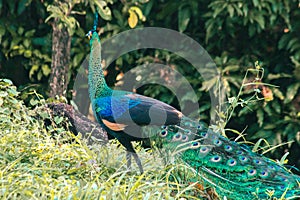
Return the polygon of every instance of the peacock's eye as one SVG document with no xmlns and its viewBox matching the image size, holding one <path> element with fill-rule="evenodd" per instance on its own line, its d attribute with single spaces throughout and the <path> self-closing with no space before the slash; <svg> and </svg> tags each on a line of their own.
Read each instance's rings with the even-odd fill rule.
<svg viewBox="0 0 300 200">
<path fill-rule="evenodd" d="M 288 179 L 284 177 L 280 177 L 280 179 L 283 183 L 284 182 L 288 181 Z"/>
<path fill-rule="evenodd" d="M 168 133 L 166 130 L 162 130 L 160 134 L 162 138 L 163 137 L 166 137 Z"/>
<path fill-rule="evenodd" d="M 258 164 L 262 164 L 263 163 L 259 160 L 255 159 L 253 161 L 254 163 L 260 165 Z"/>
<path fill-rule="evenodd" d="M 209 150 L 209 148 L 205 146 L 202 146 L 200 149 L 200 153 L 207 153 Z"/>
<path fill-rule="evenodd" d="M 198 142 L 192 142 L 191 147 L 192 149 L 196 149 L 200 147 L 200 143 Z"/>
<path fill-rule="evenodd" d="M 212 157 L 211 160 L 213 162 L 220 162 L 222 158 L 220 156 L 216 155 Z"/>
<path fill-rule="evenodd" d="M 235 159 L 229 159 L 227 162 L 228 165 L 231 166 L 235 166 L 237 163 Z"/>
<path fill-rule="evenodd" d="M 248 158 L 244 156 L 240 156 L 239 159 L 241 162 L 244 162 L 248 161 Z"/>
<path fill-rule="evenodd" d="M 285 185 L 280 185 L 277 187 L 281 190 L 285 190 L 286 186 L 285 188 Z"/>
<path fill-rule="evenodd" d="M 220 139 L 215 139 L 217 140 L 214 140 L 214 144 L 217 146 L 221 146 L 222 145 L 222 141 L 218 140 Z"/>
<path fill-rule="evenodd" d="M 268 174 L 270 174 L 266 171 L 261 171 L 260 174 L 261 177 L 264 178 L 268 177 Z"/>
<path fill-rule="evenodd" d="M 201 136 L 205 138 L 207 138 L 208 134 L 207 132 L 201 132 Z"/>
<path fill-rule="evenodd" d="M 241 155 L 243 154 L 243 151 L 239 150 L 238 151 L 237 149 L 236 154 Z"/>
<path fill-rule="evenodd" d="M 231 152 L 233 148 L 229 145 L 225 145 L 224 147 L 226 151 L 230 152 L 230 150 Z"/>
<path fill-rule="evenodd" d="M 188 136 L 184 135 L 182 135 L 182 138 L 181 138 L 183 142 L 187 142 L 188 140 Z"/>
<path fill-rule="evenodd" d="M 248 172 L 249 177 L 250 176 L 254 176 L 256 174 L 256 170 L 254 169 L 250 169 Z"/>
<path fill-rule="evenodd" d="M 174 135 L 173 140 L 176 141 L 181 140 L 182 136 L 182 134 L 180 133 L 178 133 Z"/>
</svg>

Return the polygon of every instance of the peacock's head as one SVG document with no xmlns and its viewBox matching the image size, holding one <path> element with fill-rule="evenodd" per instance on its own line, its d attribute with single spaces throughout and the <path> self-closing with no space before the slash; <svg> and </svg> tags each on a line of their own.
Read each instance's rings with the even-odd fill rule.
<svg viewBox="0 0 300 200">
<path fill-rule="evenodd" d="M 100 41 L 100 39 L 97 32 L 93 29 L 94 30 L 90 30 L 86 35 L 90 41 L 90 42 L 91 47 L 93 43 L 96 39 L 99 43 Z"/>
<path fill-rule="evenodd" d="M 86 35 L 86 38 L 87 36 L 89 40 L 91 40 L 93 33 L 97 31 L 94 30 L 90 30 Z"/>
</svg>

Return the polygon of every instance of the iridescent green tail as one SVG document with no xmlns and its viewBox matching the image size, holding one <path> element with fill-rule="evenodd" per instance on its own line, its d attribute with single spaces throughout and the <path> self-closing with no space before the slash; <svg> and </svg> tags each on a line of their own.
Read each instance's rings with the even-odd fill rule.
<svg viewBox="0 0 300 200">
<path fill-rule="evenodd" d="M 291 173 L 286 169 L 272 160 L 251 151 L 246 145 L 242 145 L 235 142 L 231 141 L 207 128 L 201 124 L 194 121 L 188 118 L 183 118 L 180 125 L 163 126 L 159 134 L 162 139 L 163 146 L 173 152 L 173 154 L 195 169 L 199 178 L 208 184 L 214 186 L 219 194 L 234 199 L 268 199 L 270 196 L 278 198 L 284 197 L 288 199 L 300 198 L 300 177 Z"/>
</svg>

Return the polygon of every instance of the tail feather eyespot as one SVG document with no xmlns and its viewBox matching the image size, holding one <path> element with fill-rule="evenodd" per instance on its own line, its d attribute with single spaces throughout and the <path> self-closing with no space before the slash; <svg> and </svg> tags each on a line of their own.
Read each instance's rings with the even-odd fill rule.
<svg viewBox="0 0 300 200">
<path fill-rule="evenodd" d="M 186 129 L 184 130 L 185 134 L 190 135 L 191 134 L 191 130 Z"/>
<path fill-rule="evenodd" d="M 232 158 L 227 161 L 227 165 L 231 166 L 235 166 L 237 163 L 238 162 L 234 159 Z"/>
<path fill-rule="evenodd" d="M 203 147 L 200 147 L 199 152 L 202 154 L 207 153 L 209 150 L 209 148 L 205 146 L 201 146 Z"/>
<path fill-rule="evenodd" d="M 207 138 L 208 137 L 208 133 L 206 132 L 201 132 L 200 135 L 201 136 L 204 138 Z"/>
<path fill-rule="evenodd" d="M 182 142 L 187 142 L 189 139 L 189 137 L 185 135 L 182 135 L 182 139 L 181 137 Z"/>
<path fill-rule="evenodd" d="M 166 125 L 162 125 L 161 128 L 163 129 L 167 129 L 167 126 Z"/>
<path fill-rule="evenodd" d="M 237 155 L 241 155 L 245 153 L 241 150 L 237 150 L 236 153 Z"/>
<path fill-rule="evenodd" d="M 233 150 L 232 146 L 228 145 L 225 145 L 224 148 L 226 151 L 231 152 Z"/>
<path fill-rule="evenodd" d="M 192 142 L 191 147 L 189 148 L 194 149 L 196 149 L 200 147 L 202 145 L 198 142 Z"/>
<path fill-rule="evenodd" d="M 242 163 L 244 163 L 248 161 L 248 158 L 244 156 L 240 156 L 239 159 Z"/>
<path fill-rule="evenodd" d="M 218 147 L 222 145 L 222 141 L 218 139 L 216 139 L 213 141 L 214 145 L 218 146 Z"/>
<path fill-rule="evenodd" d="M 162 137 L 166 137 L 168 133 L 168 131 L 166 130 L 162 130 L 160 133 L 161 138 Z"/>
<path fill-rule="evenodd" d="M 256 175 L 256 170 L 254 169 L 250 169 L 248 172 L 249 177 L 250 176 L 252 176 Z"/>
<path fill-rule="evenodd" d="M 173 136 L 173 141 L 178 141 L 182 139 L 182 134 L 180 133 L 178 133 Z"/>
<path fill-rule="evenodd" d="M 255 159 L 253 160 L 254 164 L 261 165 L 262 163 L 262 161 Z"/>
<path fill-rule="evenodd" d="M 222 160 L 221 156 L 217 155 L 213 156 L 212 156 L 210 160 L 213 162 L 220 162 Z"/>
<path fill-rule="evenodd" d="M 264 170 L 259 173 L 260 177 L 265 178 L 267 178 L 269 175 L 268 171 Z"/>
</svg>

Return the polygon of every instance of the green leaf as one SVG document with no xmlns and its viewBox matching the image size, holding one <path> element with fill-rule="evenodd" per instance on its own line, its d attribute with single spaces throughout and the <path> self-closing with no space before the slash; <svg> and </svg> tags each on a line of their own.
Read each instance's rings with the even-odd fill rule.
<svg viewBox="0 0 300 200">
<path fill-rule="evenodd" d="M 258 109 L 256 113 L 256 115 L 258 119 L 258 123 L 260 127 L 262 126 L 264 119 L 264 114 L 263 110 L 259 109 Z"/>
<path fill-rule="evenodd" d="M 278 48 L 279 50 L 284 48 L 287 44 L 291 38 L 289 34 L 284 34 L 280 39 L 278 43 Z"/>
<path fill-rule="evenodd" d="M 59 116 L 56 116 L 55 115 L 54 120 L 56 124 L 60 124 L 62 122 L 64 118 Z"/>
<path fill-rule="evenodd" d="M 254 36 L 256 32 L 256 30 L 255 26 L 251 25 L 250 25 L 248 29 L 248 33 L 250 37 Z"/>
<path fill-rule="evenodd" d="M 6 91 L 0 91 L 0 97 L 6 97 L 8 94 Z"/>
<path fill-rule="evenodd" d="M 18 92 L 15 87 L 11 87 L 7 89 L 7 93 L 8 92 L 10 96 L 17 96 L 18 94 Z"/>
<path fill-rule="evenodd" d="M 34 34 L 36 30 L 32 29 L 34 30 L 30 30 L 25 33 L 25 37 L 32 37 Z"/>
<path fill-rule="evenodd" d="M 4 82 L 8 84 L 9 85 L 13 85 L 13 82 L 11 80 L 7 79 L 0 79 L 1 82 Z"/>
<path fill-rule="evenodd" d="M 252 2 L 254 6 L 254 7 L 258 7 L 260 4 L 258 0 L 252 0 Z"/>
<path fill-rule="evenodd" d="M 18 30 L 18 34 L 21 35 L 23 34 L 24 30 L 24 28 L 23 27 L 19 27 Z"/>
<path fill-rule="evenodd" d="M 265 28 L 265 21 L 263 17 L 263 15 L 259 14 L 255 16 L 254 19 L 260 26 L 262 30 L 263 29 Z"/>
<path fill-rule="evenodd" d="M 24 57 L 29 58 L 32 56 L 32 51 L 30 50 L 26 50 L 24 53 Z"/>
<path fill-rule="evenodd" d="M 15 3 L 17 2 L 13 1 L 6 1 L 8 5 L 10 14 L 14 15 L 15 13 Z"/>
<path fill-rule="evenodd" d="M 277 88 L 272 88 L 273 92 L 277 98 L 278 97 L 280 100 L 284 100 L 284 96 L 282 92 Z"/>
<path fill-rule="evenodd" d="M 281 112 L 281 107 L 278 101 L 272 101 L 272 103 L 271 104 L 274 109 L 276 113 L 280 114 Z"/>
<path fill-rule="evenodd" d="M 243 6 L 242 8 L 244 16 L 247 17 L 248 17 L 248 13 L 249 9 L 248 11 L 248 6 Z"/>
<path fill-rule="evenodd" d="M 297 93 L 300 86 L 300 83 L 296 83 L 291 85 L 287 88 L 287 90 L 286 97 L 284 101 L 285 105 L 286 104 L 292 101 Z"/>
<path fill-rule="evenodd" d="M 0 25 L 0 36 L 3 36 L 5 34 L 6 30 L 4 26 Z"/>
<path fill-rule="evenodd" d="M 108 7 L 106 2 L 102 0 L 98 0 L 100 1 L 95 1 L 95 3 L 98 8 L 98 12 L 101 17 L 106 20 L 111 20 L 111 11 L 109 7 Z"/>
<path fill-rule="evenodd" d="M 73 61 L 73 65 L 75 66 L 79 66 L 81 63 L 85 55 L 84 53 L 77 53 L 74 57 Z"/>
<path fill-rule="evenodd" d="M 191 14 L 190 8 L 186 6 L 185 6 L 180 9 L 179 8 L 178 15 L 178 26 L 179 32 L 184 32 L 186 29 L 188 25 L 190 20 Z"/>
<path fill-rule="evenodd" d="M 154 3 L 154 1 L 147 1 L 149 2 L 145 5 L 144 10 L 144 12 L 143 12 L 145 16 L 148 16 L 149 15 Z"/>
<path fill-rule="evenodd" d="M 216 18 L 228 5 L 229 4 L 225 2 L 221 5 L 220 5 L 216 8 L 215 9 L 213 14 L 213 18 Z"/>
<path fill-rule="evenodd" d="M 32 79 L 32 77 L 39 68 L 39 66 L 37 65 L 33 65 L 30 70 L 29 73 L 29 78 Z"/>
<path fill-rule="evenodd" d="M 31 2 L 31 0 L 20 0 L 18 3 L 17 14 L 19 15 L 23 13 L 25 9 Z"/>
<path fill-rule="evenodd" d="M 238 65 L 230 65 L 226 66 L 223 70 L 223 72 L 232 72 L 236 71 L 241 70 L 240 66 Z"/>
<path fill-rule="evenodd" d="M 30 40 L 29 39 L 25 39 L 23 42 L 23 44 L 25 48 L 29 48 L 30 44 Z"/>
<path fill-rule="evenodd" d="M 42 71 L 44 76 L 48 76 L 50 74 L 51 70 L 49 66 L 45 64 L 43 64 L 42 67 Z"/>
<path fill-rule="evenodd" d="M 116 65 L 118 66 L 122 66 L 123 64 L 123 59 L 124 58 L 120 57 L 116 60 Z"/>
<path fill-rule="evenodd" d="M 42 79 L 43 75 L 43 74 L 41 70 L 39 72 L 38 70 L 37 76 L 37 80 L 41 81 L 40 80 Z"/>
<path fill-rule="evenodd" d="M 229 13 L 229 17 L 230 15 L 231 19 L 234 15 L 234 7 L 232 5 L 228 5 L 227 9 Z"/>
<path fill-rule="evenodd" d="M 32 98 L 29 103 L 33 106 L 37 105 L 39 102 L 37 99 Z"/>
</svg>

